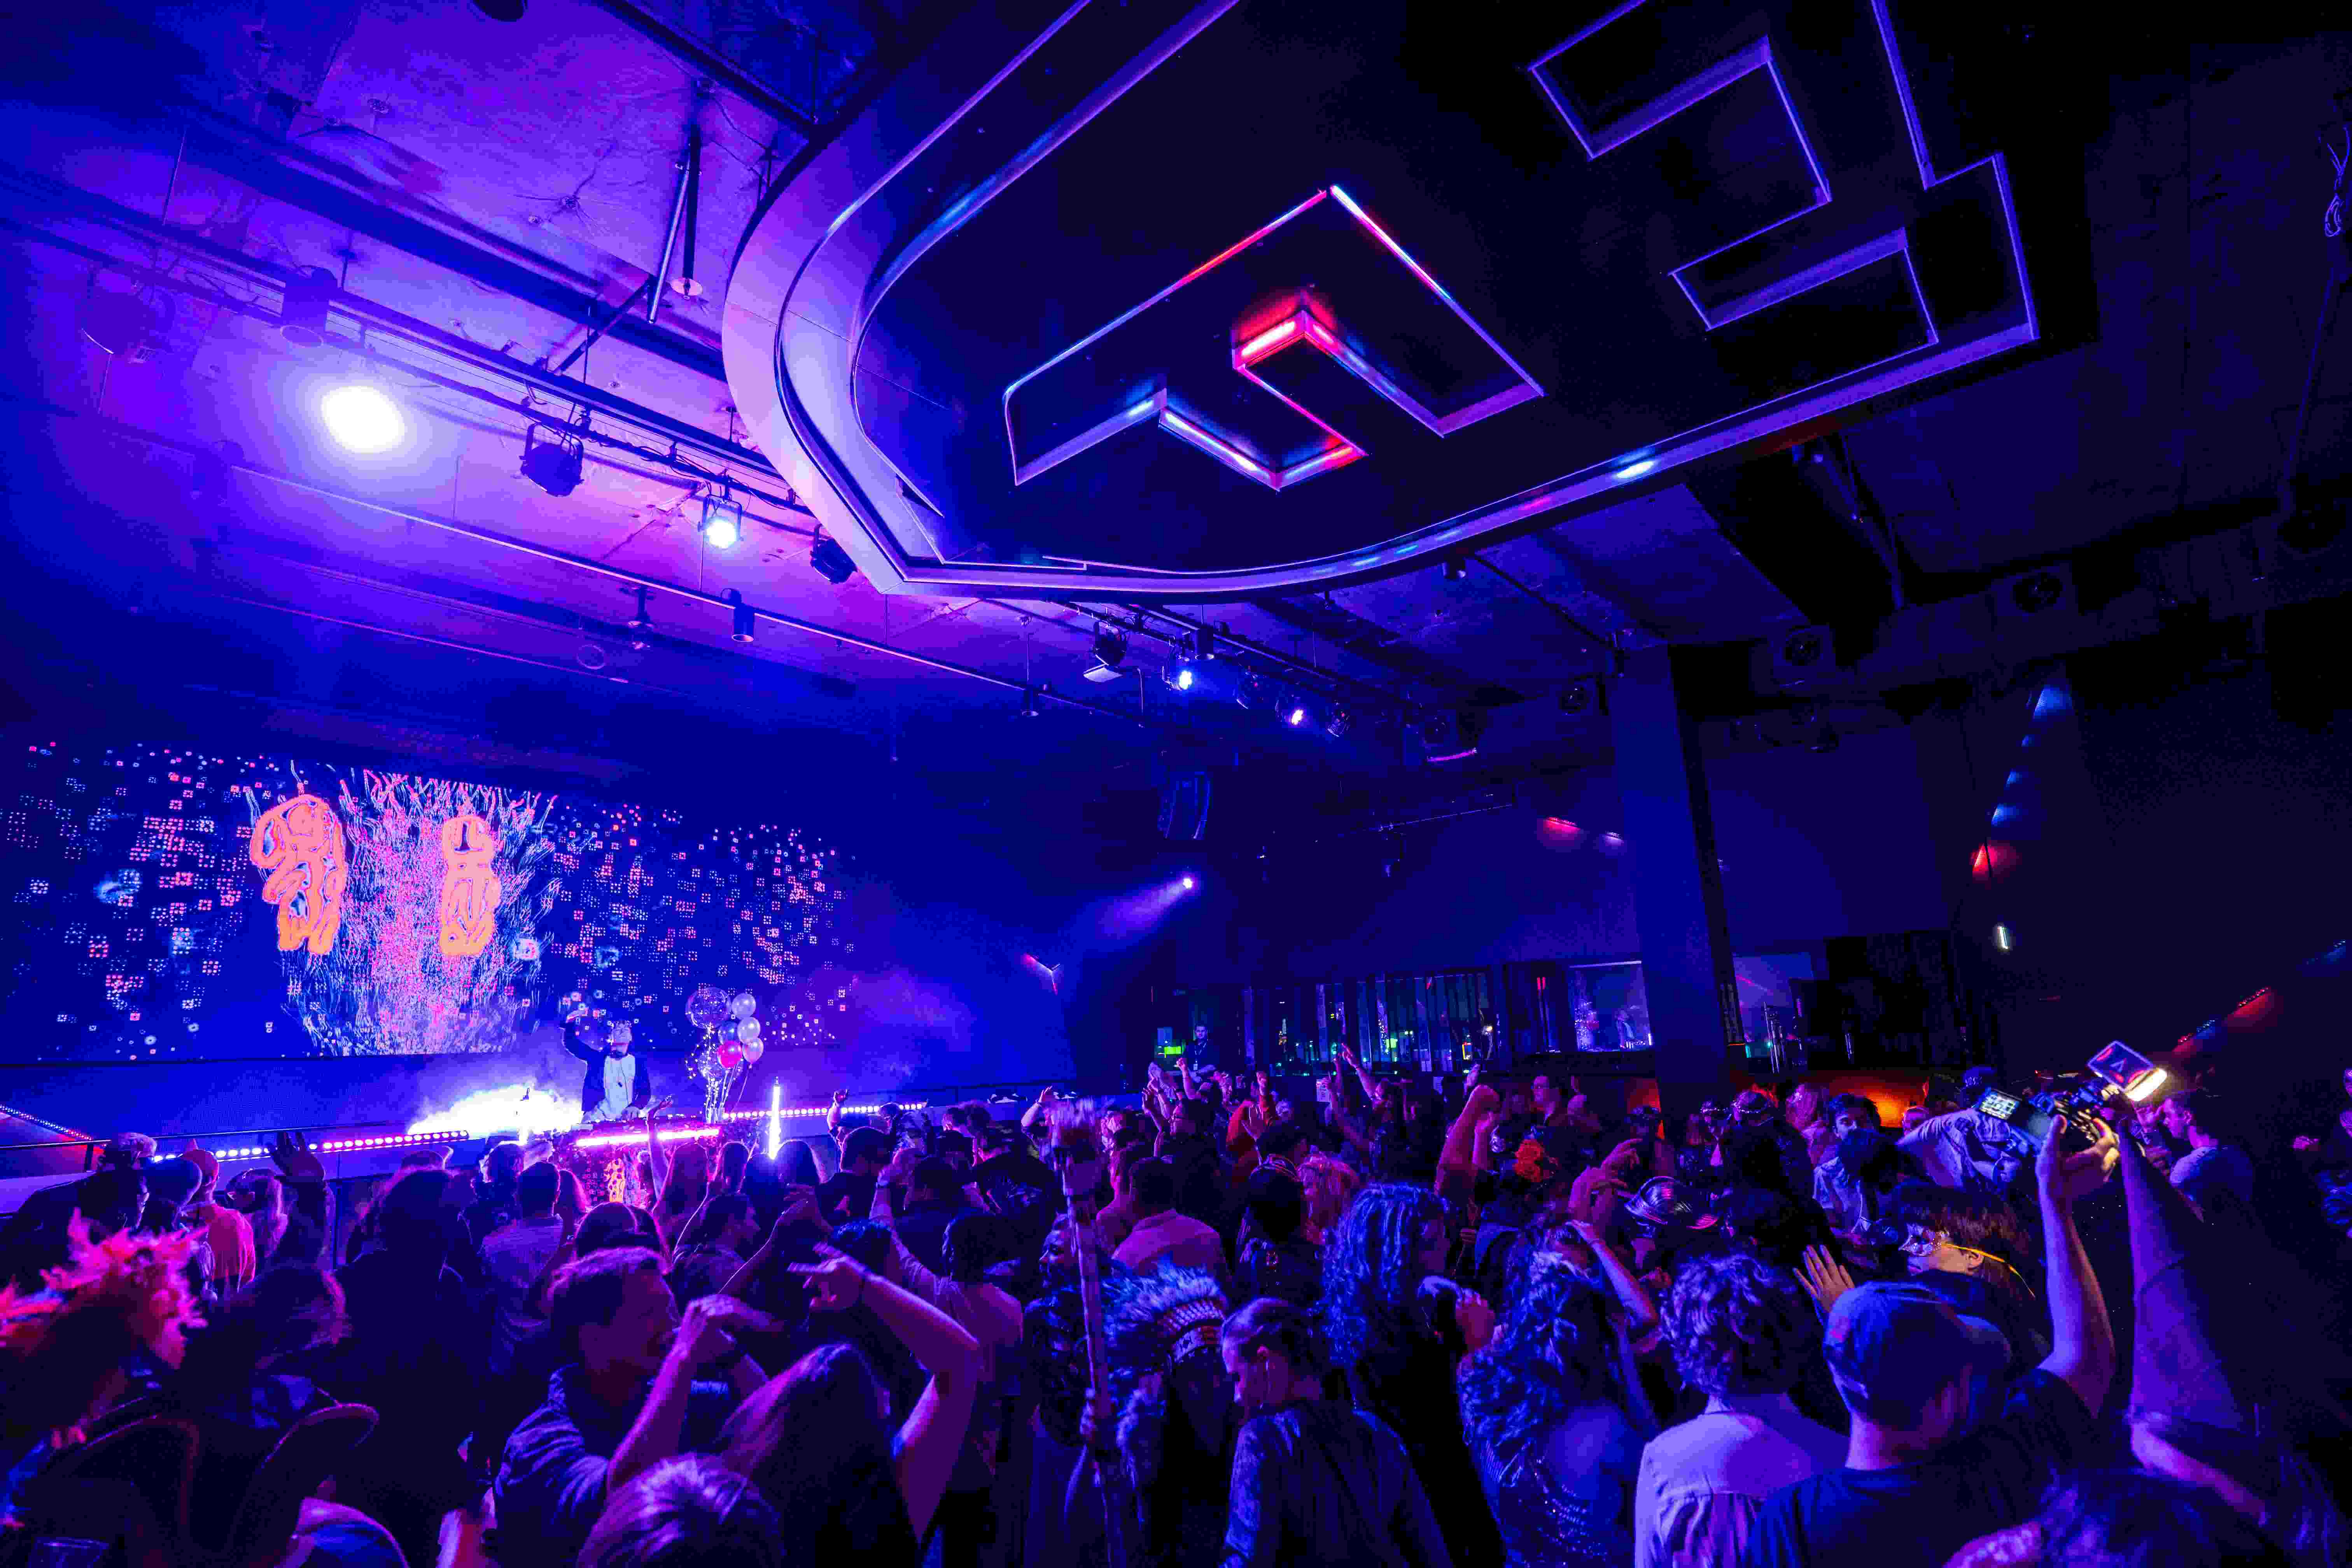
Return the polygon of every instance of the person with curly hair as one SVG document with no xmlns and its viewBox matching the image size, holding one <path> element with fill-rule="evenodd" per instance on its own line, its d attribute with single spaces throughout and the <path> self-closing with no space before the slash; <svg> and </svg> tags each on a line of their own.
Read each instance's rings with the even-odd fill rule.
<svg viewBox="0 0 2352 1568">
<path fill-rule="evenodd" d="M 1811 1303 L 1796 1279 L 1786 1271 L 1745 1252 L 1729 1251 L 1686 1260 L 1664 1307 L 1664 1332 L 1681 1375 L 1707 1399 L 1704 1411 L 1653 1439 L 1642 1454 L 1634 1505 L 1634 1568 L 1725 1568 L 1736 1563 L 1755 1515 L 1770 1491 L 1843 1463 L 1845 1436 L 1800 1415 L 1789 1395 L 1808 1359 L 1818 1353 L 1820 1331 Z"/>
<path fill-rule="evenodd" d="M 1336 1367 L 1344 1374 L 1354 1405 L 1380 1419 L 1404 1440 L 1424 1489 L 1450 1502 L 1441 1524 L 1452 1559 L 1462 1563 L 1492 1563 L 1500 1556 L 1501 1543 L 1465 1437 L 1456 1382 L 1463 1364 L 1447 1344 L 1449 1334 L 1474 1353 L 1486 1344 L 1494 1316 L 1482 1298 L 1465 1290 L 1451 1299 L 1453 1323 L 1440 1324 L 1431 1314 L 1444 1298 L 1423 1296 L 1423 1282 L 1444 1269 L 1449 1241 L 1443 1205 L 1428 1188 L 1383 1184 L 1364 1187 L 1333 1228 L 1324 1251 L 1323 1324 Z"/>
<path fill-rule="evenodd" d="M 782 1568 L 782 1523 L 757 1489 L 718 1459 L 703 1455 L 682 1455 L 662 1460 L 613 1493 L 577 1560 L 583 1568 Z"/>
<path fill-rule="evenodd" d="M 1259 1298 L 1228 1318 L 1220 1331 L 1220 1353 L 1244 1414 L 1233 1466 L 1223 1568 L 1265 1568 L 1294 1563 L 1412 1564 L 1413 1568 L 1450 1568 L 1451 1561 L 1424 1492 L 1398 1436 L 1374 1416 L 1323 1396 L 1327 1361 L 1312 1316 L 1288 1302 Z"/>
<path fill-rule="evenodd" d="M 1488 1345 L 1465 1362 L 1460 1382 L 1462 1426 L 1480 1489 L 1501 1538 L 1499 1560 L 1508 1568 L 1616 1568 L 1633 1557 L 1633 1501 L 1642 1446 L 1641 1434 L 1613 1397 L 1617 1387 L 1610 1364 L 1614 1344 L 1602 1294 L 1564 1259 L 1545 1252 L 1532 1258 L 1520 1292 Z"/>
</svg>

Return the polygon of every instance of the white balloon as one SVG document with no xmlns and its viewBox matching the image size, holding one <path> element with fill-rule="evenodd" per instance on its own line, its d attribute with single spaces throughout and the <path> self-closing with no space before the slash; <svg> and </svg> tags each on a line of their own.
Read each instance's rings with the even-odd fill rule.
<svg viewBox="0 0 2352 1568">
<path fill-rule="evenodd" d="M 739 1020 L 751 1017 L 756 1013 L 757 1000 L 752 993 L 745 991 L 736 994 L 729 1006 L 732 1016 Z"/>
<path fill-rule="evenodd" d="M 760 1040 L 762 1030 L 761 1023 L 755 1016 L 739 1020 L 737 1027 L 737 1037 L 748 1046 Z"/>
</svg>

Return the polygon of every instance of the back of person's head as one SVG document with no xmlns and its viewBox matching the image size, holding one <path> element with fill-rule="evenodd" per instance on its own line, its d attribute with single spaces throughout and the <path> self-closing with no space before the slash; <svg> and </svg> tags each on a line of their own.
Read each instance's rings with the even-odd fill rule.
<svg viewBox="0 0 2352 1568">
<path fill-rule="evenodd" d="M 1839 1118 L 1850 1118 L 1860 1126 L 1874 1129 L 1882 1128 L 1882 1122 L 1875 1103 L 1864 1096 L 1852 1093 L 1840 1093 L 1828 1100 L 1824 1114 L 1833 1124 Z"/>
<path fill-rule="evenodd" d="M 888 1162 L 893 1147 L 889 1135 L 877 1128 L 866 1126 L 852 1130 L 843 1143 L 841 1161 L 844 1170 L 852 1170 L 869 1162 L 877 1167 Z"/>
<path fill-rule="evenodd" d="M 1247 1361 L 1262 1348 L 1268 1348 L 1287 1362 L 1295 1375 L 1318 1379 L 1329 1372 L 1329 1359 L 1318 1324 L 1309 1311 L 1273 1298 L 1260 1298 L 1247 1303 L 1226 1318 L 1219 1331 L 1222 1344 L 1234 1357 Z"/>
<path fill-rule="evenodd" d="M 1466 1335 L 1460 1323 L 1455 1309 L 1464 1289 L 1452 1279 L 1440 1273 L 1423 1276 L 1415 1291 L 1416 1308 L 1427 1330 L 1436 1337 L 1449 1364 L 1456 1364 L 1470 1352 Z"/>
<path fill-rule="evenodd" d="M 945 1229 L 942 1245 L 944 1268 L 950 1280 L 971 1284 L 983 1279 L 990 1270 L 1013 1259 L 1019 1248 L 1011 1223 L 999 1215 L 974 1209 L 957 1215 Z"/>
<path fill-rule="evenodd" d="M 1307 1130 L 1295 1121 L 1280 1121 L 1268 1127 L 1256 1141 L 1257 1151 L 1263 1158 L 1277 1158 L 1295 1163 L 1302 1154 L 1307 1141 Z"/>
<path fill-rule="evenodd" d="M 641 1246 L 639 1212 L 617 1201 L 597 1204 L 583 1215 L 575 1239 L 577 1254 L 582 1258 L 613 1247 L 628 1247 Z"/>
<path fill-rule="evenodd" d="M 937 1132 L 933 1141 L 934 1154 L 950 1163 L 951 1167 L 960 1159 L 968 1166 L 973 1157 L 973 1142 L 971 1137 L 959 1130 L 944 1129 Z"/>
<path fill-rule="evenodd" d="M 739 1141 L 730 1141 L 720 1147 L 718 1163 L 719 1181 L 724 1191 L 730 1192 L 739 1191 L 751 1160 L 752 1152 L 748 1144 Z"/>
<path fill-rule="evenodd" d="M 334 1275 L 307 1265 L 285 1264 L 266 1270 L 188 1336 L 186 1354 L 176 1386 L 182 1403 L 206 1407 L 223 1401 L 244 1402 L 256 1368 L 268 1358 L 293 1353 L 341 1339 L 349 1328 L 343 1295 Z"/>
<path fill-rule="evenodd" d="M 1258 1234 L 1274 1243 L 1286 1242 L 1297 1234 L 1305 1217 L 1306 1194 L 1303 1184 L 1278 1171 L 1262 1170 L 1253 1173 L 1244 1188 L 1246 1213 Z"/>
<path fill-rule="evenodd" d="M 814 1152 L 809 1143 L 802 1140 L 790 1140 L 782 1144 L 779 1151 L 778 1170 L 781 1180 L 787 1184 L 814 1187 L 822 1183 Z"/>
<path fill-rule="evenodd" d="M 1214 1121 L 1215 1110 L 1205 1099 L 1188 1098 L 1180 1104 L 1177 1110 L 1177 1121 L 1181 1130 L 1188 1133 L 1205 1136 L 1210 1132 Z"/>
<path fill-rule="evenodd" d="M 977 1142 L 979 1158 L 985 1159 L 1013 1152 L 1019 1147 L 1019 1130 L 1016 1123 L 992 1121 L 977 1129 L 974 1134 Z"/>
<path fill-rule="evenodd" d="M 2035 1521 L 2042 1539 L 2039 1563 L 2049 1568 L 2289 1568 L 2291 1559 L 2267 1539 L 2256 1524 L 2213 1494 L 2163 1477 L 2135 1470 L 2084 1470 L 2068 1475 L 2046 1494 Z"/>
<path fill-rule="evenodd" d="M 517 1203 L 526 1215 L 543 1215 L 552 1211 L 560 1191 L 562 1173 L 558 1167 L 550 1162 L 541 1162 L 524 1170 L 516 1180 L 515 1191 Z"/>
<path fill-rule="evenodd" d="M 1678 1368 L 1688 1384 L 1712 1396 L 1737 1397 L 1783 1393 L 1791 1388 L 1819 1345 L 1819 1330 L 1810 1300 L 1790 1273 L 1745 1252 L 1704 1254 L 1685 1260 L 1664 1303 L 1664 1326 Z"/>
<path fill-rule="evenodd" d="M 715 1246 L 733 1224 L 751 1222 L 753 1212 L 751 1200 L 740 1194 L 727 1194 L 712 1198 L 704 1205 L 694 1223 L 680 1239 L 680 1247 Z"/>
<path fill-rule="evenodd" d="M 77 1194 L 78 1208 L 96 1237 L 103 1237 L 137 1225 L 146 1203 L 146 1184 L 143 1170 L 134 1167 L 102 1167 L 82 1180 Z"/>
<path fill-rule="evenodd" d="M 586 1325 L 610 1326 L 622 1308 L 628 1278 L 637 1274 L 649 1274 L 659 1279 L 663 1270 L 662 1258 L 650 1249 L 633 1247 L 612 1247 L 578 1258 L 558 1273 L 549 1288 L 548 1307 L 551 1337 L 560 1357 L 567 1361 L 581 1359 L 580 1331 Z"/>
<path fill-rule="evenodd" d="M 523 1167 L 525 1150 L 520 1142 L 509 1139 L 492 1144 L 484 1158 L 485 1179 L 493 1186 L 505 1186 L 514 1182 Z"/>
<path fill-rule="evenodd" d="M 400 1177 L 378 1205 L 379 1228 L 387 1250 L 403 1254 L 436 1253 L 446 1248 L 447 1235 L 440 1208 L 450 1179 L 446 1172 L 420 1171 Z"/>
<path fill-rule="evenodd" d="M 397 1168 L 402 1173 L 418 1170 L 445 1170 L 449 1152 L 446 1147 L 431 1146 L 409 1150 L 401 1156 Z"/>
<path fill-rule="evenodd" d="M 2132 1450 L 2142 1465 L 2223 1500 L 2242 1514 L 2259 1513 L 2266 1537 L 2282 1547 L 2297 1566 L 2352 1563 L 2352 1522 L 2342 1500 L 2345 1478 L 2352 1475 L 2352 1434 L 2343 1412 L 2326 1394 L 2282 1394 L 2262 1400 L 2259 1417 L 2245 1424 L 2247 1429 L 2230 1428 L 2138 1405 L 2143 1390 L 2135 1385 L 2135 1405 L 2126 1413 Z"/>
<path fill-rule="evenodd" d="M 1756 1188 L 1789 1195 L 1789 1180 L 1779 1141 L 1767 1130 L 1740 1125 L 1726 1135 L 1721 1143 L 1722 1169 L 1732 1185 Z"/>
<path fill-rule="evenodd" d="M 872 1555 L 876 1561 L 912 1563 L 918 1554 L 910 1521 L 892 1468 L 892 1436 L 883 1417 L 884 1392 L 862 1355 L 849 1344 L 833 1343 L 813 1350 L 748 1398 L 727 1421 L 720 1437 L 726 1465 L 748 1478 L 793 1531 L 786 1542 L 786 1562 L 827 1567 Z"/>
<path fill-rule="evenodd" d="M 934 1200 L 945 1200 L 956 1195 L 961 1186 L 961 1177 L 956 1167 L 945 1158 L 935 1155 L 924 1158 L 916 1163 L 908 1177 L 909 1197 L 920 1194 Z"/>
<path fill-rule="evenodd" d="M 833 1233 L 830 1245 L 871 1272 L 887 1274 L 887 1265 L 896 1253 L 896 1237 L 889 1227 L 876 1221 L 851 1221 L 835 1228 Z"/>
<path fill-rule="evenodd" d="M 1459 1383 L 1465 1436 L 1508 1461 L 1555 1429 L 1579 1406 L 1612 1397 L 1616 1393 L 1609 1366 L 1613 1342 L 1602 1297 L 1573 1266 L 1557 1255 L 1542 1252 L 1529 1261 L 1523 1282 L 1487 1346 L 1464 1365 Z"/>
<path fill-rule="evenodd" d="M 577 1561 L 581 1568 L 782 1568 L 782 1527 L 773 1509 L 748 1479 L 710 1455 L 688 1454 L 659 1460 L 609 1498 Z"/>
<path fill-rule="evenodd" d="M 1421 1334 L 1417 1291 L 1424 1273 L 1423 1256 L 1430 1229 L 1444 1230 L 1444 1209 L 1431 1190 L 1404 1184 L 1378 1184 L 1362 1188 L 1329 1231 L 1323 1256 L 1325 1319 L 1335 1363 L 1345 1369 L 1364 1361 L 1383 1362 L 1406 1352 Z"/>
<path fill-rule="evenodd" d="M 1137 1162 L 1128 1173 L 1128 1190 L 1134 1207 L 1146 1215 L 1154 1215 L 1173 1207 L 1177 1194 L 1177 1180 L 1174 1166 L 1168 1160 L 1152 1158 Z"/>
<path fill-rule="evenodd" d="M 1948 1300 L 1924 1283 L 1870 1281 L 1844 1292 L 1830 1309 L 1823 1336 L 1824 1359 L 1842 1400 L 1855 1419 L 1934 1444 L 1951 1435 L 1966 1415 L 1972 1379 L 2000 1374 L 2009 1359 L 2009 1346 L 1998 1328 L 1958 1313 Z"/>
</svg>

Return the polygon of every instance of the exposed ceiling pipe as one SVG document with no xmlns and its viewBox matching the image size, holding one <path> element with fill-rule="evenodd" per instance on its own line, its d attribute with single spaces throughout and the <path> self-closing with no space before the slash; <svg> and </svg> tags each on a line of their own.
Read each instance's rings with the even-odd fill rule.
<svg viewBox="0 0 2352 1568">
<path fill-rule="evenodd" d="M 720 594 L 705 592 L 505 534 L 324 485 L 245 460 L 234 460 L 200 445 L 101 416 L 0 392 L 0 398 L 47 415 L 216 464 L 222 471 L 239 473 L 337 503 L 356 507 L 491 547 L 511 551 L 621 584 L 731 613 L 736 604 Z M 751 606 L 751 614 L 760 621 L 867 652 L 1015 692 L 1034 690 L 1023 680 L 912 651 L 777 611 Z M 1054 702 L 1133 724 L 1143 721 L 1135 714 L 1055 691 L 1040 689 L 1037 694 Z"/>
<path fill-rule="evenodd" d="M 821 133 L 813 105 L 805 111 L 791 104 L 716 49 L 673 26 L 628 0 L 590 0 L 595 5 L 618 19 L 675 58 L 806 140 L 814 140 Z"/>
<path fill-rule="evenodd" d="M 671 265 L 690 200 L 698 199 L 701 136 L 698 125 L 689 125 L 687 145 L 677 160 L 678 178 L 658 268 L 649 281 L 652 285 L 646 306 L 646 320 L 650 324 L 656 319 L 664 293 L 667 289 Z M 688 275 L 691 270 L 692 244 L 688 243 Z"/>
<path fill-rule="evenodd" d="M 763 454 L 586 383 L 570 379 L 545 366 L 519 360 L 352 293 L 338 291 L 331 308 L 368 328 L 429 349 L 560 401 L 579 405 L 690 450 L 755 471 L 774 475 L 775 469 Z M 227 269 L 247 281 L 283 292 L 289 271 L 130 208 L 87 190 L 0 161 L 0 185 L 15 185 L 32 211 L 89 218 L 145 243 L 167 246 L 189 258 Z M 0 222 L 38 235 L 47 231 L 0 216 Z M 495 288 L 497 279 L 478 279 Z"/>
</svg>

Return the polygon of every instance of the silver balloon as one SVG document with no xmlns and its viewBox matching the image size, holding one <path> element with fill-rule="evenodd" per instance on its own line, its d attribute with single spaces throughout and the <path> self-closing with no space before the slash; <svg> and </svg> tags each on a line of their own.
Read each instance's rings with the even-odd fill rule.
<svg viewBox="0 0 2352 1568">
<path fill-rule="evenodd" d="M 751 1018 L 755 1015 L 757 1007 L 757 997 L 748 990 L 737 994 L 732 999 L 730 1008 L 732 1016 L 739 1020 Z"/>
<path fill-rule="evenodd" d="M 685 1007 L 689 1022 L 698 1029 L 716 1029 L 730 1016 L 727 995 L 716 985 L 705 984 L 696 988 Z"/>
<path fill-rule="evenodd" d="M 761 1022 L 755 1016 L 749 1016 L 739 1019 L 736 1026 L 737 1039 L 747 1045 L 754 1044 L 760 1040 L 762 1031 Z"/>
<path fill-rule="evenodd" d="M 759 1038 L 754 1037 L 742 1039 L 740 1046 L 742 1060 L 746 1066 L 757 1063 L 764 1053 L 764 1046 Z"/>
</svg>

